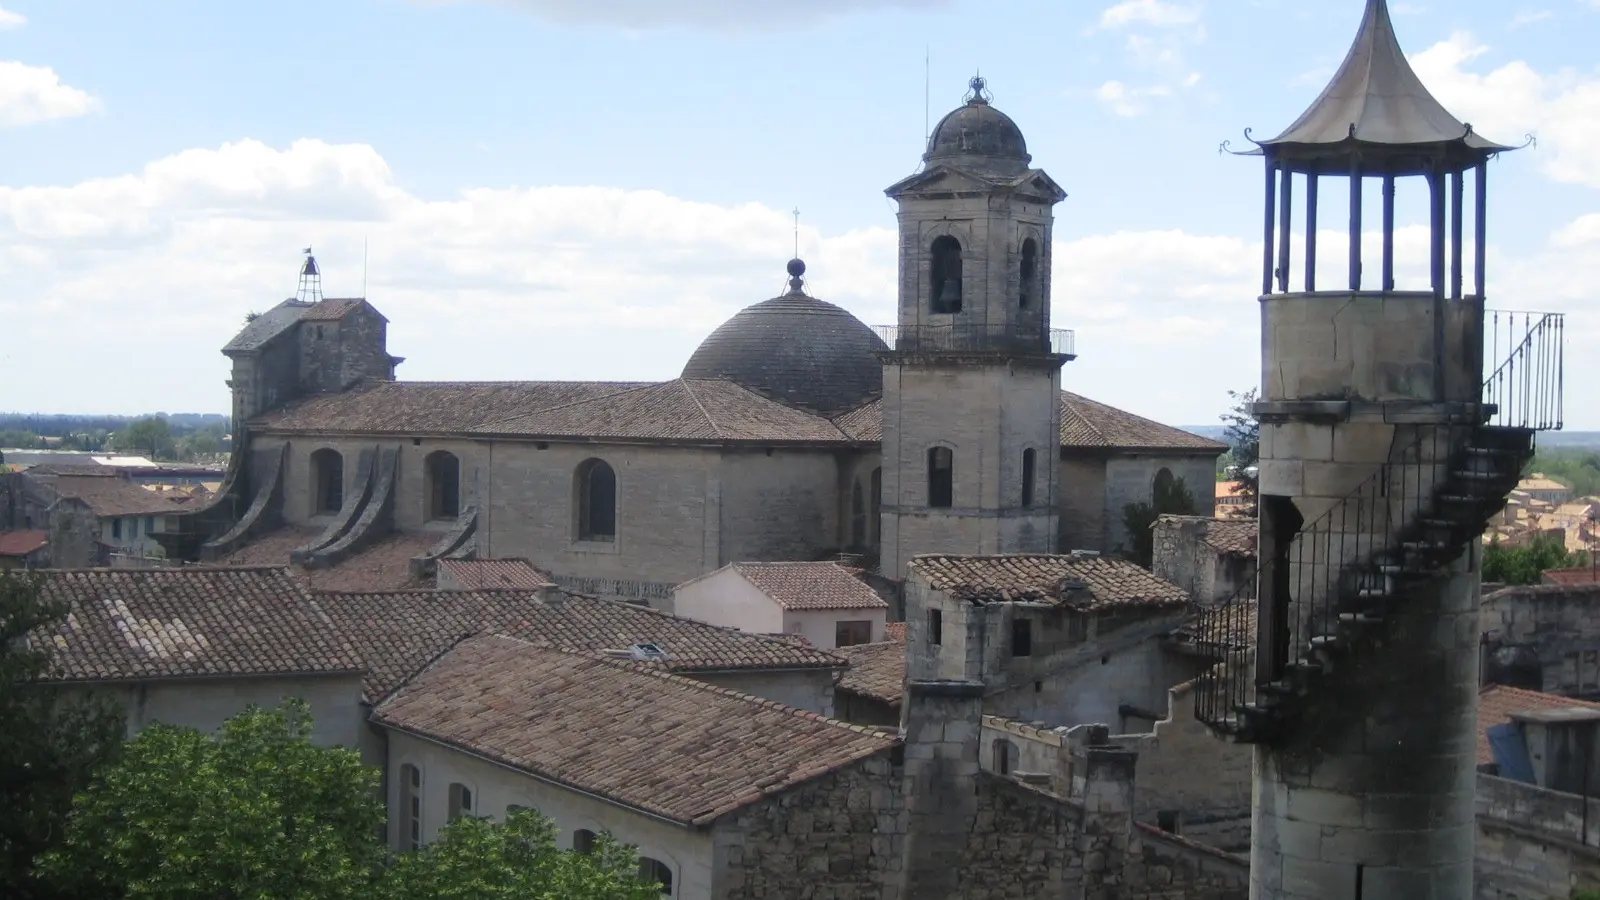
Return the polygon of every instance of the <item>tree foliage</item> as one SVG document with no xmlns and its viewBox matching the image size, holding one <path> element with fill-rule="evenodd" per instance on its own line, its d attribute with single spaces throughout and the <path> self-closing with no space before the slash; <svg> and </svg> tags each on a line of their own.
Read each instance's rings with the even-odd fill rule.
<svg viewBox="0 0 1600 900">
<path fill-rule="evenodd" d="M 638 879 L 635 854 L 601 835 L 592 856 L 556 849 L 555 828 L 533 810 L 513 814 L 503 826 L 484 819 L 460 819 L 444 828 L 435 844 L 389 861 L 383 838 L 384 811 L 377 770 L 364 767 L 355 751 L 311 744 L 311 716 L 304 702 L 291 700 L 276 710 L 251 709 L 229 720 L 217 736 L 165 725 L 152 725 L 127 744 L 122 760 L 98 774 L 91 786 L 74 800 L 63 846 L 46 856 L 40 872 L 73 896 L 129 900 L 561 900 L 654 900 L 658 891 Z"/>
<path fill-rule="evenodd" d="M 1257 399 L 1257 390 L 1253 388 L 1245 392 L 1228 392 L 1233 405 L 1221 418 L 1225 425 L 1225 439 L 1229 446 L 1227 480 L 1238 482 L 1237 494 L 1246 498 L 1243 514 L 1253 518 L 1257 515 L 1258 477 L 1256 471 L 1259 461 L 1260 424 L 1254 415 L 1252 408 Z"/>
<path fill-rule="evenodd" d="M 1160 515 L 1193 515 L 1197 512 L 1194 498 L 1182 478 L 1162 477 L 1158 475 L 1153 485 L 1151 502 L 1127 504 L 1124 508 L 1124 521 L 1131 543 L 1127 555 L 1130 560 L 1145 568 L 1150 568 L 1153 562 L 1153 526 Z"/>
<path fill-rule="evenodd" d="M 173 459 L 177 452 L 170 425 L 164 417 L 152 416 L 139 419 L 133 422 L 117 434 L 115 443 L 120 453 L 142 453 L 152 459 Z"/>
<path fill-rule="evenodd" d="M 52 671 L 48 655 L 23 643 L 27 634 L 56 625 L 66 614 L 65 607 L 44 600 L 39 576 L 0 571 L 0 897 L 26 900 L 75 896 L 58 892 L 34 876 L 35 860 L 59 842 L 74 793 L 86 787 L 95 768 L 115 758 L 120 748 L 125 724 L 116 708 L 101 698 L 68 698 L 57 686 L 41 683 Z"/>
<path fill-rule="evenodd" d="M 1482 581 L 1520 585 L 1539 584 L 1543 572 L 1549 569 L 1580 567 L 1590 564 L 1589 554 L 1582 552 L 1569 552 L 1562 541 L 1551 535 L 1538 535 L 1526 545 L 1504 546 L 1497 541 L 1485 549 L 1482 562 Z"/>
<path fill-rule="evenodd" d="M 1571 488 L 1575 497 L 1600 494 L 1600 451 L 1569 449 L 1538 452 L 1527 468 L 1527 473 L 1538 472 Z"/>
</svg>

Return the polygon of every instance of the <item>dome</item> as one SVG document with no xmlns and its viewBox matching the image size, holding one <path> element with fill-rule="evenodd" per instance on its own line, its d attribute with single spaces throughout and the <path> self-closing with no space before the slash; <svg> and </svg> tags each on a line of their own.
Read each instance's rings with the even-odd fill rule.
<svg viewBox="0 0 1600 900">
<path fill-rule="evenodd" d="M 1027 169 L 1031 159 L 1021 130 L 1010 117 L 990 105 L 983 78 L 975 76 L 970 83 L 972 89 L 967 103 L 946 115 L 932 130 L 924 160 L 928 162 L 946 161 L 987 170 L 1019 173 Z"/>
<path fill-rule="evenodd" d="M 802 288 L 803 262 L 792 260 L 790 290 L 786 294 L 743 309 L 712 332 L 691 356 L 680 375 L 685 379 L 725 379 L 785 404 L 831 414 L 854 408 L 882 390 L 882 368 L 873 353 L 888 348 L 870 328 L 841 307 L 806 295 Z"/>
</svg>

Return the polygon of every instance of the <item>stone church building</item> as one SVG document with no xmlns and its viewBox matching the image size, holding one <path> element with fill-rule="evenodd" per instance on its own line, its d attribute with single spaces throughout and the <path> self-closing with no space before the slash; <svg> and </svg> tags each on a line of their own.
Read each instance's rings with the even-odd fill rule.
<svg viewBox="0 0 1600 900">
<path fill-rule="evenodd" d="M 305 567 L 332 565 L 393 532 L 438 536 L 417 569 L 443 557 L 526 557 L 570 588 L 668 606 L 671 586 L 737 561 L 819 560 L 843 552 L 861 554 L 897 580 L 915 553 L 982 554 L 1120 549 L 1128 544 L 1122 508 L 1149 499 L 1156 478 L 1184 478 L 1202 515 L 1211 515 L 1215 458 L 1224 446 L 1061 390 L 1063 366 L 1074 358 L 1071 332 L 1051 328 L 1051 227 L 1064 190 L 1032 162 L 1019 127 L 991 105 L 981 79 L 974 79 L 966 102 L 938 122 L 918 171 L 886 191 L 899 204 L 899 322 L 875 328 L 806 291 L 804 262 L 790 260 L 788 292 L 745 308 L 707 336 L 674 380 L 662 382 L 411 382 L 396 380 L 383 315 L 365 299 L 325 299 L 310 289 L 256 317 L 228 344 L 237 450 L 221 502 L 185 519 L 167 539 L 181 557 L 219 559 L 283 525 L 320 531 L 293 555 Z M 316 261 L 308 256 L 301 286 L 317 283 Z"/>
</svg>

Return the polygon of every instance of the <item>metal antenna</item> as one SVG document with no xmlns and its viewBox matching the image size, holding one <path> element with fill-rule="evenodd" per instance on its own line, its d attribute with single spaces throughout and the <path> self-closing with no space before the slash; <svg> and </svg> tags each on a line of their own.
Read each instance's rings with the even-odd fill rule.
<svg viewBox="0 0 1600 900">
<path fill-rule="evenodd" d="M 797 206 L 792 212 L 794 219 L 794 258 L 799 258 L 798 244 L 799 242 L 798 226 L 800 214 L 800 211 Z"/>
</svg>

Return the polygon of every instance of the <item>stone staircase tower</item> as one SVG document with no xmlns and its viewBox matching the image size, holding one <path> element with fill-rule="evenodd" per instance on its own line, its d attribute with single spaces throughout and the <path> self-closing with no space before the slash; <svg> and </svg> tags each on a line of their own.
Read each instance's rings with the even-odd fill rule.
<svg viewBox="0 0 1600 900">
<path fill-rule="evenodd" d="M 1487 163 L 1507 147 L 1485 140 L 1439 105 L 1411 69 L 1397 41 L 1385 0 L 1368 0 L 1357 40 L 1327 89 L 1291 127 L 1249 152 L 1264 158 L 1266 183 L 1263 271 L 1259 569 L 1254 583 L 1204 616 L 1203 639 L 1219 660 L 1196 687 L 1197 716 L 1221 733 L 1256 746 L 1256 775 L 1251 900 L 1410 900 L 1472 897 L 1480 536 L 1531 456 L 1535 430 L 1560 427 L 1561 318 L 1534 314 L 1484 313 Z M 1428 288 L 1397 291 L 1394 196 L 1397 182 L 1425 185 L 1429 202 Z M 1318 188 L 1348 189 L 1348 234 L 1336 252 L 1349 255 L 1318 273 Z M 1362 235 L 1375 230 L 1380 238 L 1377 259 L 1363 259 Z M 1297 245 L 1293 231 L 1297 189 L 1305 232 Z M 1364 208 L 1364 187 L 1379 187 L 1377 209 Z"/>
<path fill-rule="evenodd" d="M 1066 194 L 1046 173 L 1033 167 L 1020 128 L 990 103 L 983 78 L 973 78 L 966 103 L 944 117 L 931 132 L 922 170 L 886 189 L 897 203 L 900 233 L 898 323 L 880 331 L 890 349 L 883 353 L 883 484 L 881 572 L 901 579 L 907 561 L 917 553 L 1033 553 L 1054 551 L 1059 520 L 1060 370 L 1071 357 L 1071 332 L 1050 330 L 1050 273 L 1053 208 Z"/>
</svg>

